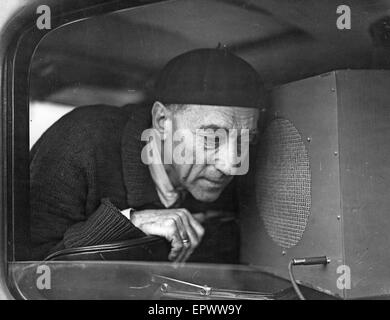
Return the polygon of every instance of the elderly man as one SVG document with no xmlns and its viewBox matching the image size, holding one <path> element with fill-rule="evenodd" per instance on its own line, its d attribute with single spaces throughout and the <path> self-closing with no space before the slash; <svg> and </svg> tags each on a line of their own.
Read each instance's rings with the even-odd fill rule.
<svg viewBox="0 0 390 320">
<path fill-rule="evenodd" d="M 183 54 L 170 61 L 162 70 L 155 84 L 155 102 L 149 106 L 130 105 L 120 108 L 108 106 L 91 106 L 77 108 L 56 122 L 38 141 L 30 154 L 33 259 L 41 259 L 50 253 L 59 249 L 101 244 L 150 235 L 165 237 L 171 245 L 171 250 L 168 258 L 173 261 L 186 261 L 200 243 L 198 259 L 193 255 L 194 260 L 202 260 L 201 251 L 206 252 L 211 257 L 220 255 L 218 259 L 203 259 L 212 262 L 237 262 L 237 226 L 232 226 L 232 219 L 223 216 L 218 222 L 207 223 L 209 215 L 237 211 L 233 179 L 235 175 L 246 173 L 247 144 L 256 131 L 261 101 L 262 84 L 256 71 L 242 59 L 224 50 L 216 49 L 198 49 Z M 184 132 L 177 140 L 176 132 Z M 154 134 L 144 136 L 148 129 Z M 228 226 L 220 221 L 231 221 Z"/>
</svg>

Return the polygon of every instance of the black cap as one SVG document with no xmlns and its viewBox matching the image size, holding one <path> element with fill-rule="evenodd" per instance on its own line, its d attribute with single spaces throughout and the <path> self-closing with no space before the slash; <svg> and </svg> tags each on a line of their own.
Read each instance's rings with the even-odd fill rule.
<svg viewBox="0 0 390 320">
<path fill-rule="evenodd" d="M 263 84 L 258 73 L 251 65 L 242 59 L 224 49 L 197 49 L 185 53 L 178 56 L 169 61 L 160 73 L 155 85 L 155 99 L 166 104 L 191 104 L 212 105 L 246 107 L 258 108 L 261 102 L 263 89 Z"/>
</svg>

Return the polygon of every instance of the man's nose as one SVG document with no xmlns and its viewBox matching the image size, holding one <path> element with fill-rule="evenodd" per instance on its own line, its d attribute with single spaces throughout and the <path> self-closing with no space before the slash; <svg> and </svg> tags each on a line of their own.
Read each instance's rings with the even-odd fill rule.
<svg viewBox="0 0 390 320">
<path fill-rule="evenodd" d="M 239 163 L 237 163 L 237 151 L 235 151 L 236 146 L 234 145 L 227 144 L 224 146 L 219 148 L 219 149 L 216 156 L 215 165 L 216 169 L 217 169 L 224 174 L 230 176 L 228 175 L 233 175 L 239 165 Z"/>
</svg>

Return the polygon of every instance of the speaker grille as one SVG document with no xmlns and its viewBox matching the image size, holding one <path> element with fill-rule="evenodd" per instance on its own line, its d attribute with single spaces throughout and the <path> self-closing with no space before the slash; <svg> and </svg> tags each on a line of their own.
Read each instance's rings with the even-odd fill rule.
<svg viewBox="0 0 390 320">
<path fill-rule="evenodd" d="M 256 198 L 258 208 L 266 229 L 271 238 L 279 245 L 284 248 L 289 248 L 295 246 L 301 238 L 306 227 L 307 221 L 310 214 L 311 202 L 311 178 L 308 154 L 306 148 L 298 131 L 291 122 L 285 119 L 279 118 L 272 121 L 266 129 L 262 138 L 260 144 L 256 167 Z"/>
</svg>

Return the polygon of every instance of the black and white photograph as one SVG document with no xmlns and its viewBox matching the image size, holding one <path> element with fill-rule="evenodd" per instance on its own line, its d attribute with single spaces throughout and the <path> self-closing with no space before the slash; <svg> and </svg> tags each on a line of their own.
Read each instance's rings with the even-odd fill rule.
<svg viewBox="0 0 390 320">
<path fill-rule="evenodd" d="M 130 306 L 145 318 L 179 318 L 220 315 L 234 320 L 261 308 L 261 300 L 390 300 L 390 0 L 0 0 L 0 193 L 0 300 L 144 300 Z"/>
</svg>

